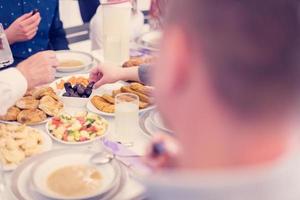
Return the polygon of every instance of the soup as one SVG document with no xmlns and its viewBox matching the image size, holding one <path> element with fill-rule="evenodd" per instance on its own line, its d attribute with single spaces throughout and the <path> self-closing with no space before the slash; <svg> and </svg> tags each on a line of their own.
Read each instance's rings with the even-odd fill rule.
<svg viewBox="0 0 300 200">
<path fill-rule="evenodd" d="M 82 61 L 78 60 L 62 60 L 64 61 L 60 61 L 59 66 L 59 67 L 66 68 L 71 67 L 75 67 L 82 66 L 84 63 Z"/>
<path fill-rule="evenodd" d="M 100 173 L 96 168 L 89 166 L 81 165 L 76 166 L 67 166 L 59 169 L 50 174 L 47 180 L 47 185 L 49 189 L 53 192 L 57 193 L 59 195 L 66 197 L 81 197 L 96 194 L 99 189 L 101 185 L 101 181 L 102 177 Z"/>
</svg>

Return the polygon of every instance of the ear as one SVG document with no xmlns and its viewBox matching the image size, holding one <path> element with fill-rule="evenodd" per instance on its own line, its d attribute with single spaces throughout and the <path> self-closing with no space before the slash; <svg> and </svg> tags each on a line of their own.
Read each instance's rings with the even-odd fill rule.
<svg viewBox="0 0 300 200">
<path fill-rule="evenodd" d="M 160 58 L 155 70 L 156 87 L 160 87 L 161 91 L 167 95 L 171 95 L 174 93 L 183 92 L 188 85 L 189 80 L 191 71 L 192 63 L 191 55 L 191 50 L 186 34 L 180 29 L 176 27 L 166 28 L 164 35 L 163 41 L 162 41 Z"/>
</svg>

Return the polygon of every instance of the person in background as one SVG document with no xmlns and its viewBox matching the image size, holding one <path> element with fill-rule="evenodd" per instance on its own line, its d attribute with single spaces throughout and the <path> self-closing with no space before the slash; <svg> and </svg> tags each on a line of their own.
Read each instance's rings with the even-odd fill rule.
<svg viewBox="0 0 300 200">
<path fill-rule="evenodd" d="M 228 200 L 300 200 L 300 189 L 299 103 L 300 77 L 299 44 L 300 31 L 299 22 L 299 0 L 246 0 L 242 1 L 230 0 L 172 0 L 164 28 L 164 32 L 158 64 L 154 66 L 153 81 L 156 91 L 156 101 L 163 118 L 175 133 L 181 150 L 177 156 L 177 164 L 170 169 L 164 168 L 145 179 L 148 199 Z M 149 154 L 148 161 L 153 162 L 167 154 L 163 152 L 161 156 Z"/>
<path fill-rule="evenodd" d="M 102 22 L 103 18 L 102 13 L 100 7 L 98 7 L 97 11 L 93 18 L 91 19 L 90 26 L 90 38 L 92 42 L 92 50 L 101 49 L 102 49 L 102 35 L 101 37 Z M 138 36 L 143 28 L 144 22 L 144 16 L 142 12 L 137 9 L 137 0 L 131 0 L 133 7 L 132 5 L 131 24 L 130 32 L 131 30 L 131 38 L 132 40 Z"/>
<path fill-rule="evenodd" d="M 0 116 L 5 115 L 8 109 L 19 99 L 25 94 L 27 90 L 35 87 L 41 85 L 48 83 L 54 80 L 55 68 L 58 64 L 55 53 L 52 51 L 43 51 L 45 52 L 40 52 L 30 57 L 22 62 L 18 64 L 16 68 L 11 68 L 4 70 L 0 71 L 0 92 L 1 96 L 0 101 Z"/>
<path fill-rule="evenodd" d="M 59 14 L 59 4 L 58 0 L 51 0 L 47 1 L 37 0 L 0 0 L 0 21 L 3 25 L 9 42 L 10 43 L 15 62 L 14 65 L 15 65 L 38 52 L 48 50 L 59 50 L 68 49 L 68 44 L 62 22 L 61 22 Z"/>
</svg>

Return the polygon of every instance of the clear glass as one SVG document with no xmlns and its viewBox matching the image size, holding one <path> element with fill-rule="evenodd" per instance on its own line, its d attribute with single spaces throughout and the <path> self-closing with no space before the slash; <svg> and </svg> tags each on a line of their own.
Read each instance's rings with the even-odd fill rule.
<svg viewBox="0 0 300 200">
<path fill-rule="evenodd" d="M 6 185 L 5 178 L 4 174 L 3 165 L 0 160 L 0 198 L 1 200 L 3 199 L 7 199 L 6 196 L 7 198 L 6 193 Z"/>
<path fill-rule="evenodd" d="M 139 130 L 138 119 L 139 121 L 139 98 L 137 95 L 128 93 L 121 93 L 115 97 L 115 138 L 120 142 L 126 144 L 124 143 L 129 143 L 133 144 L 133 140 L 134 141 Z"/>
<path fill-rule="evenodd" d="M 104 62 L 108 63 L 112 63 L 113 65 L 120 66 L 129 59 L 130 37 L 130 24 L 131 8 L 131 4 L 129 2 L 125 3 L 108 5 L 103 4 L 100 6 L 102 15 L 102 22 L 101 37 L 103 48 L 103 54 Z"/>
<path fill-rule="evenodd" d="M 2 68 L 6 66 L 11 65 L 14 61 L 12 53 L 6 36 L 2 25 L 0 22 L 0 68 Z"/>
</svg>

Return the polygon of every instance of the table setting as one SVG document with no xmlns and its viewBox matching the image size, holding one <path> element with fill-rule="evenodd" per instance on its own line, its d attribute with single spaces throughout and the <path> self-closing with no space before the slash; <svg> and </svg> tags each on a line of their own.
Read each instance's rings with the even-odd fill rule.
<svg viewBox="0 0 300 200">
<path fill-rule="evenodd" d="M 104 85 L 97 89 L 93 90 L 93 85 L 88 81 L 89 76 L 88 72 L 92 67 L 97 65 L 97 58 L 87 53 L 76 51 L 58 51 L 57 56 L 64 66 L 57 69 L 56 80 L 48 85 L 43 86 L 27 92 L 22 99 L 15 104 L 1 120 L 1 128 L 0 141 L 11 141 L 11 145 L 6 144 L 7 150 L 7 155 L 2 150 L 1 155 L 2 164 L 1 175 L 3 177 L 0 186 L 5 197 L 13 200 L 50 199 L 143 199 L 145 190 L 142 184 L 135 180 L 136 176 L 150 174 L 152 170 L 141 162 L 141 158 L 145 153 L 145 149 L 155 132 L 164 130 L 172 132 L 165 128 L 157 113 L 153 97 L 145 90 L 145 86 L 139 83 L 130 83 L 122 81 Z M 89 182 L 94 182 L 96 187 L 82 187 L 82 192 L 75 195 L 70 193 L 74 187 L 50 187 L 50 178 L 55 186 L 63 180 L 73 182 L 77 180 L 67 171 L 79 172 L 92 174 Z M 5 138 L 5 131 L 13 133 L 10 137 Z M 124 115 L 121 111 L 128 108 L 132 109 Z M 122 135 L 117 133 L 125 130 L 128 134 Z M 98 188 L 90 192 L 87 188 Z M 145 114 L 149 119 L 145 121 Z"/>
</svg>

